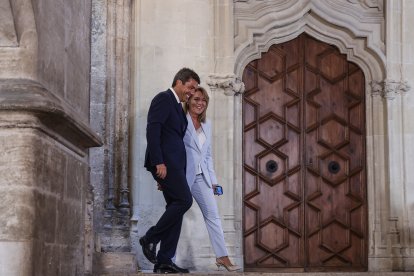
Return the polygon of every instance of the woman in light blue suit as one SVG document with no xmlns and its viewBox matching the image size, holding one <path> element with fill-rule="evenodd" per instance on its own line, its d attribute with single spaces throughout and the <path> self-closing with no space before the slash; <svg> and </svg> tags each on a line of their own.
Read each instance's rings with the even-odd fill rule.
<svg viewBox="0 0 414 276">
<path fill-rule="evenodd" d="M 218 184 L 213 165 L 211 138 L 211 126 L 210 122 L 206 120 L 206 112 L 209 100 L 209 96 L 204 88 L 198 87 L 194 93 L 185 104 L 184 108 L 188 121 L 188 126 L 184 137 L 184 141 L 187 157 L 186 176 L 189 187 L 193 196 L 200 208 L 204 218 L 212 246 L 216 256 L 216 265 L 219 267 L 223 266 L 229 271 L 235 271 L 241 269 L 237 266 L 232 264 L 229 258 L 225 244 L 223 231 L 216 201 L 214 197 L 214 187 Z"/>
</svg>

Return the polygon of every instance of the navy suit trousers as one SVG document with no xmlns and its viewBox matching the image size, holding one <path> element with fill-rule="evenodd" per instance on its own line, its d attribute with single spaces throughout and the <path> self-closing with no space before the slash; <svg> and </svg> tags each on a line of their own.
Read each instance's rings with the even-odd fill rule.
<svg viewBox="0 0 414 276">
<path fill-rule="evenodd" d="M 185 169 L 167 169 L 167 175 L 165 179 L 161 179 L 157 177 L 154 170 L 151 170 L 152 175 L 157 182 L 161 184 L 162 190 L 166 203 L 166 210 L 159 220 L 156 225 L 152 227 L 147 231 L 146 236 L 149 242 L 161 242 L 157 257 L 157 261 L 160 263 L 170 263 L 176 251 L 181 229 L 184 214 L 191 206 L 193 201 L 191 192 L 187 183 L 186 178 Z"/>
</svg>

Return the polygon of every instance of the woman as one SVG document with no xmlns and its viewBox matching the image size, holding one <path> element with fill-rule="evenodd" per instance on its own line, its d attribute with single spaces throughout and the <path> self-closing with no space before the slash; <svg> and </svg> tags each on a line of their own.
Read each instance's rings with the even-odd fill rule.
<svg viewBox="0 0 414 276">
<path fill-rule="evenodd" d="M 217 205 L 214 196 L 214 187 L 218 184 L 213 165 L 211 142 L 211 125 L 206 119 L 206 111 L 208 106 L 209 100 L 208 94 L 204 88 L 198 87 L 194 93 L 185 104 L 184 108 L 188 121 L 188 126 L 185 134 L 184 141 L 187 157 L 186 178 L 192 194 L 199 206 L 203 215 L 206 225 L 212 246 L 216 256 L 216 264 L 218 268 L 223 267 L 230 271 L 235 271 L 241 268 L 232 264 L 229 258 L 225 244 L 223 231 Z"/>
</svg>

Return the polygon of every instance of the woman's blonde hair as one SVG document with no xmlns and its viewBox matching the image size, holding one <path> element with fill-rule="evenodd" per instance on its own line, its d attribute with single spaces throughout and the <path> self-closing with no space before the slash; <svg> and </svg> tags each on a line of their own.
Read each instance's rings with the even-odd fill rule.
<svg viewBox="0 0 414 276">
<path fill-rule="evenodd" d="M 206 113 L 209 102 L 209 97 L 207 91 L 202 87 L 200 86 L 195 89 L 195 92 L 199 92 L 198 91 L 202 93 L 203 97 L 205 97 L 206 101 L 206 107 L 204 111 L 198 116 L 198 121 L 202 123 L 204 123 L 206 120 Z M 193 94 L 184 105 L 184 110 L 187 115 L 189 108 L 189 103 L 192 98 L 195 95 Z"/>
</svg>

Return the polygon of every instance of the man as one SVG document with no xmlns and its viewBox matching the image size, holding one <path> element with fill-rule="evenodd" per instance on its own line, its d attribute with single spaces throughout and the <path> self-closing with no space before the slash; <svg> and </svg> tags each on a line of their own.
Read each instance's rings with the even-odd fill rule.
<svg viewBox="0 0 414 276">
<path fill-rule="evenodd" d="M 166 210 L 155 226 L 152 226 L 140 240 L 144 255 L 150 262 L 154 263 L 154 273 L 189 273 L 187 269 L 180 268 L 171 260 L 175 254 L 179 238 L 184 213 L 192 206 L 192 196 L 187 183 L 185 170 L 186 162 L 186 153 L 183 141 L 187 126 L 187 120 L 180 102 L 186 102 L 193 93 L 200 82 L 199 76 L 192 69 L 182 68 L 175 76 L 171 88 L 156 95 L 152 101 L 149 109 L 147 123 L 147 146 L 145 158 L 145 166 L 151 173 L 156 181 L 160 184 L 166 203 Z M 156 244 L 161 241 L 159 252 L 156 256 Z"/>
</svg>

